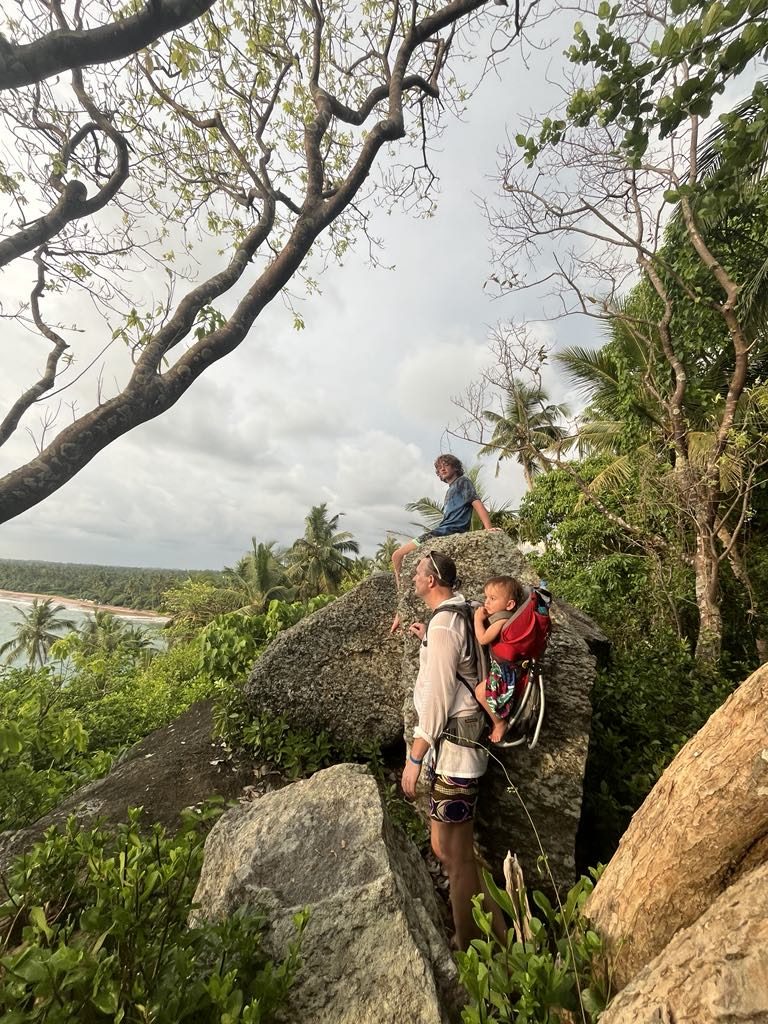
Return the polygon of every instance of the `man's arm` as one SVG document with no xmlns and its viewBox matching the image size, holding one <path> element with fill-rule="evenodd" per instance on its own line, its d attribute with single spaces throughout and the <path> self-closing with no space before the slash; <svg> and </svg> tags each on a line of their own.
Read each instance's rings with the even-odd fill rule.
<svg viewBox="0 0 768 1024">
<path fill-rule="evenodd" d="M 401 783 L 404 794 L 410 799 L 414 798 L 421 767 L 421 761 L 429 748 L 435 746 L 446 725 L 455 696 L 457 681 L 456 673 L 462 647 L 462 637 L 455 631 L 433 624 L 429 634 L 429 671 L 426 695 L 426 705 L 420 714 L 413 741 L 402 775 Z"/>
<path fill-rule="evenodd" d="M 478 498 L 472 502 L 472 508 L 477 514 L 485 530 L 493 532 L 501 532 L 499 528 L 493 527 L 488 513 L 482 501 Z"/>
</svg>

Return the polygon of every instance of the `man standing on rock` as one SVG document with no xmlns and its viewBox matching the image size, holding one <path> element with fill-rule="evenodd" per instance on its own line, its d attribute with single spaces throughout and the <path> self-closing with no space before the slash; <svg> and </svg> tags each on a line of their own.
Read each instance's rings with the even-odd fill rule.
<svg viewBox="0 0 768 1024">
<path fill-rule="evenodd" d="M 450 610 L 466 601 L 460 593 L 456 593 L 457 576 L 455 563 L 447 556 L 431 550 L 418 563 L 414 577 L 414 591 L 434 613 L 428 628 L 422 623 L 413 623 L 408 631 L 421 640 L 420 665 L 414 691 L 414 705 L 419 718 L 402 776 L 402 788 L 407 798 L 414 799 L 423 762 L 429 774 L 430 792 L 431 846 L 448 876 L 456 946 L 464 950 L 478 933 L 472 914 L 472 896 L 485 891 L 475 857 L 473 829 L 480 779 L 487 769 L 488 753 L 470 740 L 481 734 L 485 716 L 471 691 L 476 683 L 476 668 L 468 654 L 466 626 L 457 611 Z M 485 893 L 485 907 L 494 913 L 494 930 L 501 938 L 506 930 L 500 910 Z M 450 735 L 467 737 L 467 746 L 442 737 L 450 720 Z M 467 679 L 468 687 L 458 678 Z"/>
</svg>

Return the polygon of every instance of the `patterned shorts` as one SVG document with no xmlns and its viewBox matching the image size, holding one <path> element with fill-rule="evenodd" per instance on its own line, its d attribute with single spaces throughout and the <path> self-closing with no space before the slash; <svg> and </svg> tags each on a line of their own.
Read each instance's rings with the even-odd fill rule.
<svg viewBox="0 0 768 1024">
<path fill-rule="evenodd" d="M 443 775 L 433 775 L 431 782 L 430 799 L 430 818 L 437 821 L 449 823 L 459 823 L 474 820 L 479 791 L 479 779 L 456 778 Z"/>
</svg>

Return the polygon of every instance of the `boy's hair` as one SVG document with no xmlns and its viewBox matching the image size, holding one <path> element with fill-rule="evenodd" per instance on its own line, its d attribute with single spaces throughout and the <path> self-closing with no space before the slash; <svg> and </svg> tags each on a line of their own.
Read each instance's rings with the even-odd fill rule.
<svg viewBox="0 0 768 1024">
<path fill-rule="evenodd" d="M 462 475 L 464 471 L 462 463 L 457 457 L 451 454 L 441 454 L 436 459 L 434 463 L 435 469 L 442 464 L 454 469 L 458 475 Z"/>
<path fill-rule="evenodd" d="M 517 607 L 524 598 L 524 590 L 520 581 L 513 577 L 508 575 L 500 575 L 487 579 L 483 587 L 494 586 L 503 590 L 508 602 L 513 600 Z"/>
</svg>

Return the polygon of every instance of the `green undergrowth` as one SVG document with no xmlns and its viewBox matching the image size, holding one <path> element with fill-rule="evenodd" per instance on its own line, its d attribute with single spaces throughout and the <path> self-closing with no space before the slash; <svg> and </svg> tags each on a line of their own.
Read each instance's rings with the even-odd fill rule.
<svg viewBox="0 0 768 1024">
<path fill-rule="evenodd" d="M 214 734 L 223 739 L 229 748 L 270 767 L 291 781 L 306 778 L 324 768 L 341 763 L 359 763 L 367 766 L 376 780 L 391 820 L 419 847 L 425 846 L 428 838 L 427 828 L 413 806 L 402 797 L 398 784 L 388 767 L 385 752 L 375 743 L 337 743 L 325 729 L 314 732 L 296 727 L 284 716 L 258 715 L 253 717 L 240 688 L 222 684 L 217 695 L 214 708 Z M 403 760 L 398 748 L 398 763 Z"/>
<path fill-rule="evenodd" d="M 204 837 L 217 809 L 188 815 L 180 831 L 172 836 L 157 824 L 147 833 L 139 830 L 140 810 L 133 809 L 126 822 L 109 831 L 101 824 L 85 829 L 71 817 L 61 832 L 52 829 L 5 873 L 0 906 L 0 1020 L 5 1024 L 71 1024 L 74 1020 L 83 1024 L 178 1024 L 182 1022 L 214 1024 L 269 1024 L 285 999 L 300 961 L 300 941 L 307 914 L 296 915 L 295 936 L 279 963 L 270 959 L 261 947 L 266 921 L 260 913 L 237 912 L 219 923 L 187 923 L 202 864 Z"/>
<path fill-rule="evenodd" d="M 468 950 L 456 954 L 460 981 L 470 999 L 461 1014 L 464 1024 L 595 1024 L 612 994 L 601 938 L 590 927 L 583 913 L 584 905 L 593 888 L 593 879 L 583 877 L 555 907 L 543 893 L 535 891 L 532 896 L 536 909 L 534 913 L 495 885 L 489 874 L 485 873 L 486 883 L 492 896 L 517 928 L 510 927 L 504 944 L 493 935 L 491 915 L 483 910 L 482 895 L 473 899 L 473 915 L 482 937 L 473 941 Z"/>
</svg>

